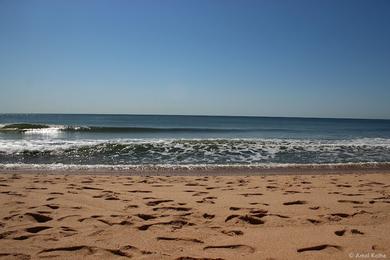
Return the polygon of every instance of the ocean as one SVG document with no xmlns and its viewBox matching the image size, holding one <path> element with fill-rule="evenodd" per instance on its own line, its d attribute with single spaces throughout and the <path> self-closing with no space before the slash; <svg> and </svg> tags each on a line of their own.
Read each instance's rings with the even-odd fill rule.
<svg viewBox="0 0 390 260">
<path fill-rule="evenodd" d="M 234 167 L 238 166 L 277 167 L 293 165 L 380 164 L 390 163 L 390 120 L 338 119 L 264 117 L 191 116 L 149 115 L 104 115 L 82 114 L 0 114 L 0 168 L 107 168 L 124 169 L 138 167 L 158 166 L 163 167 Z"/>
</svg>

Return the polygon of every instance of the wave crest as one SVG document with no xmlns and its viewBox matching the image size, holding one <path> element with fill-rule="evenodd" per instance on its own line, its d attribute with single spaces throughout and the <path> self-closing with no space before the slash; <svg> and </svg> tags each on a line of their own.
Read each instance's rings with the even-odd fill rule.
<svg viewBox="0 0 390 260">
<path fill-rule="evenodd" d="M 135 139 L 122 139 L 110 141 L 104 140 L 62 140 L 58 139 L 40 140 L 0 140 L 0 163 L 39 163 L 90 164 L 130 164 L 134 165 L 143 164 L 179 164 L 183 165 L 196 164 L 228 164 L 279 163 L 301 163 L 305 164 L 318 163 L 348 163 L 371 162 L 390 162 L 390 139 L 376 138 L 361 138 L 363 139 L 340 140 L 257 139 L 165 139 L 157 140 Z"/>
<path fill-rule="evenodd" d="M 10 124 L 0 127 L 0 132 L 36 133 L 42 133 L 44 134 L 51 131 L 72 132 L 108 133 L 215 133 L 248 132 L 297 132 L 297 130 L 273 128 L 221 128 L 199 127 L 150 127 L 128 126 L 123 127 L 119 126 L 114 127 L 108 126 L 79 126 L 65 125 L 67 126 L 59 125 L 31 124 L 27 123 L 18 123 L 16 124 Z"/>
</svg>

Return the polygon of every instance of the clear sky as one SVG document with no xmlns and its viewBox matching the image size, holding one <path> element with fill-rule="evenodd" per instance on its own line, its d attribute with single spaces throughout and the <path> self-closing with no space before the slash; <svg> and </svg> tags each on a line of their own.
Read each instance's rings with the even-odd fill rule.
<svg viewBox="0 0 390 260">
<path fill-rule="evenodd" d="M 316 1 L 240 0 L 235 1 L 221 0 L 134 1 L 110 0 L 105 1 L 53 0 L 0 0 L 0 113 L 19 112 L 82 113 L 177 114 L 238 115 L 329 117 L 390 118 L 390 1 L 386 0 L 321 0 Z"/>
</svg>

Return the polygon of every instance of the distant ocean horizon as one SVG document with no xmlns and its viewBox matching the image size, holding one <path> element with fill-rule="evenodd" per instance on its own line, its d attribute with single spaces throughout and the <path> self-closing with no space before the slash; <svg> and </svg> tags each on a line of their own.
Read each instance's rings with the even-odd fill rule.
<svg viewBox="0 0 390 260">
<path fill-rule="evenodd" d="M 172 117 L 176 116 L 181 117 L 225 117 L 229 118 L 233 117 L 250 118 L 280 118 L 303 119 L 324 119 L 347 120 L 379 120 L 390 121 L 390 116 L 389 118 L 379 117 L 351 117 L 343 116 L 339 117 L 319 116 L 294 116 L 266 115 L 244 114 L 236 114 L 238 115 L 230 114 L 180 114 L 152 113 L 90 113 L 57 113 L 35 112 L 0 112 L 0 115 L 5 116 L 39 115 L 51 115 L 62 116 L 60 115 L 69 116 L 163 116 L 167 116 Z"/>
<path fill-rule="evenodd" d="M 283 117 L 229 116 L 146 115 L 104 114 L 0 114 L 0 169 L 21 168 L 47 168 L 51 169 L 104 168 L 126 169 L 137 167 L 237 167 L 286 167 L 292 165 L 370 165 L 390 163 L 390 119 L 362 119 Z"/>
</svg>

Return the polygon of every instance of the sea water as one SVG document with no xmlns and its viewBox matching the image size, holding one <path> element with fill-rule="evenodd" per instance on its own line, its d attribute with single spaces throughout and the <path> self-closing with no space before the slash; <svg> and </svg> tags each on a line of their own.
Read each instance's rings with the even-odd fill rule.
<svg viewBox="0 0 390 260">
<path fill-rule="evenodd" d="M 103 167 L 108 166 L 125 167 L 158 165 L 167 167 L 174 166 L 253 166 L 260 165 L 267 167 L 290 165 L 307 165 L 383 163 L 390 163 L 390 120 L 338 119 L 264 117 L 191 116 L 149 115 L 35 114 L 0 114 L 0 168 L 15 167 L 21 166 L 26 167 Z"/>
</svg>

